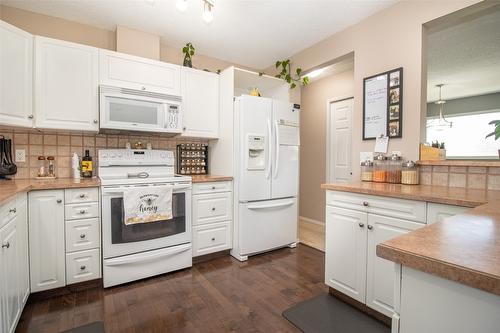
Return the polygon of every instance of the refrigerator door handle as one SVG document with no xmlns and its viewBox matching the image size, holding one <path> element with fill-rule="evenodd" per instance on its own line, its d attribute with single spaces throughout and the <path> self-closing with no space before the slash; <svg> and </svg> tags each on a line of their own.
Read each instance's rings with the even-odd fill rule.
<svg viewBox="0 0 500 333">
<path fill-rule="evenodd" d="M 268 141 L 268 168 L 266 172 L 266 179 L 270 179 L 269 178 L 271 175 L 271 167 L 272 159 L 271 161 L 272 156 L 271 149 L 272 145 L 271 144 L 271 133 L 272 135 L 271 127 L 271 123 L 269 119 L 267 119 Z"/>
<path fill-rule="evenodd" d="M 250 204 L 247 208 L 251 210 L 265 209 L 270 208 L 275 208 L 289 206 L 295 203 L 291 200 L 280 203 L 264 205 L 256 205 L 250 206 Z"/>
<path fill-rule="evenodd" d="M 275 150 L 276 148 L 275 157 L 275 162 L 273 176 L 274 180 L 277 177 L 279 168 L 279 153 L 280 149 L 279 148 L 280 144 L 279 139 L 279 129 L 278 122 L 276 122 L 274 123 L 275 129 L 274 133 L 275 137 Z"/>
</svg>

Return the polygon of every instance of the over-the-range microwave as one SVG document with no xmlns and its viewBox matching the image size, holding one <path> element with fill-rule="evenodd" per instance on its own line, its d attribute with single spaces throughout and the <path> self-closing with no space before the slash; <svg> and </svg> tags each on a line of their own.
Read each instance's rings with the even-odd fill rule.
<svg viewBox="0 0 500 333">
<path fill-rule="evenodd" d="M 180 96 L 173 96 L 164 94 L 131 89 L 100 85 L 99 92 L 100 129 L 125 130 L 135 131 L 156 132 L 177 134 L 182 132 L 182 100 Z"/>
</svg>

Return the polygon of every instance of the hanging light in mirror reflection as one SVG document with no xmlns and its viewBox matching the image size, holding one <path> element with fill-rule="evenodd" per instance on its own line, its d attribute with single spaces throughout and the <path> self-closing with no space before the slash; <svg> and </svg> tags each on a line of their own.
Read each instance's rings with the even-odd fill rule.
<svg viewBox="0 0 500 333">
<path fill-rule="evenodd" d="M 444 109 L 444 105 L 446 101 L 442 99 L 442 88 L 445 84 L 439 84 L 435 86 L 439 89 L 439 98 L 434 104 L 438 105 L 439 111 L 439 112 L 436 118 L 432 121 L 428 123 L 427 127 L 431 127 L 437 130 L 443 130 L 448 129 L 452 127 L 453 123 L 447 120 L 444 116 L 443 109 Z"/>
</svg>

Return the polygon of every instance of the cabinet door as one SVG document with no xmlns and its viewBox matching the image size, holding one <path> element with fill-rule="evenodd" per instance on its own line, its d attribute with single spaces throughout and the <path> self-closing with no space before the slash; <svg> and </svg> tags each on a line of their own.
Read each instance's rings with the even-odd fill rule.
<svg viewBox="0 0 500 333">
<path fill-rule="evenodd" d="M 181 96 L 181 91 L 180 66 L 176 65 L 121 53 L 104 50 L 99 50 L 99 80 L 100 84 L 145 91 L 177 96 Z"/>
<path fill-rule="evenodd" d="M 29 193 L 29 228 L 30 250 L 30 259 L 31 291 L 36 292 L 61 287 L 65 285 L 65 261 L 64 216 L 64 190 L 45 190 L 43 191 L 34 191 Z"/>
<path fill-rule="evenodd" d="M 0 125 L 7 125 L 27 127 L 33 127 L 32 112 L 33 63 L 33 36 L 26 32 L 4 22 L 0 20 L 0 97 Z"/>
<path fill-rule="evenodd" d="M 2 263 L 1 270 L 3 275 L 2 280 L 4 291 L 4 302 L 2 307 L 5 307 L 4 311 L 6 332 L 14 332 L 18 317 L 20 313 L 19 285 L 18 277 L 19 277 L 18 249 L 17 230 L 17 217 L 16 217 L 0 230 L 0 238 Z"/>
<path fill-rule="evenodd" d="M 367 221 L 367 214 L 363 212 L 327 206 L 326 211 L 326 223 L 325 270 L 325 283 L 331 287 L 343 293 L 360 302 L 365 303 L 366 269 Z"/>
<path fill-rule="evenodd" d="M 183 110 L 183 136 L 191 137 L 210 138 L 218 138 L 219 116 L 219 76 L 216 74 L 198 70 L 186 68 L 182 68 L 182 74 L 181 78 L 182 84 Z"/>
<path fill-rule="evenodd" d="M 29 273 L 29 257 L 28 234 L 28 220 L 27 197 L 27 193 L 18 194 L 17 201 L 17 223 L 18 243 L 19 249 L 18 253 L 19 275 L 19 291 L 21 306 L 23 307 L 26 302 L 30 292 Z"/>
<path fill-rule="evenodd" d="M 380 243 L 424 226 L 419 223 L 407 221 L 399 219 L 372 214 L 368 214 L 368 238 L 367 261 L 367 278 L 366 305 L 379 312 L 387 316 L 392 317 L 394 313 L 394 289 L 396 276 L 393 262 L 382 258 L 378 257 L 376 253 L 376 246 Z"/>
<path fill-rule="evenodd" d="M 427 208 L 427 218 L 428 224 L 432 224 L 436 222 L 440 222 L 444 219 L 451 216 L 461 214 L 472 208 L 451 205 L 431 203 L 428 203 Z"/>
<path fill-rule="evenodd" d="M 35 127 L 40 128 L 73 130 L 98 131 L 98 49 L 92 47 L 53 39 L 35 36 Z"/>
</svg>

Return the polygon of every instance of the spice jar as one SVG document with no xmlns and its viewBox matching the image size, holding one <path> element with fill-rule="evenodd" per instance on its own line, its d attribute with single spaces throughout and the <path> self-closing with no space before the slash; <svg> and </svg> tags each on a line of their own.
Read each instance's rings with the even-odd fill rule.
<svg viewBox="0 0 500 333">
<path fill-rule="evenodd" d="M 401 181 L 402 184 L 417 185 L 419 184 L 419 170 L 418 165 L 417 165 L 412 161 L 407 161 L 402 164 Z"/>
<path fill-rule="evenodd" d="M 367 182 L 373 181 L 373 162 L 369 160 L 366 161 L 362 162 L 361 163 L 361 180 L 364 181 L 369 181 Z"/>
<path fill-rule="evenodd" d="M 48 164 L 48 168 L 47 177 L 51 177 L 55 178 L 56 177 L 55 170 L 55 160 L 54 156 L 48 156 L 47 159 Z"/>
<path fill-rule="evenodd" d="M 47 175 L 47 169 L 46 158 L 43 156 L 38 156 L 38 161 L 37 166 L 38 170 L 37 175 L 39 177 L 46 177 Z"/>
<path fill-rule="evenodd" d="M 387 178 L 388 167 L 387 162 L 387 157 L 383 155 L 378 155 L 377 157 L 376 155 L 374 162 L 373 181 L 376 182 L 386 182 Z"/>
<path fill-rule="evenodd" d="M 398 184 L 401 183 L 401 157 L 395 154 L 393 154 L 390 159 L 389 162 L 389 169 L 388 169 L 386 182 Z"/>
</svg>

